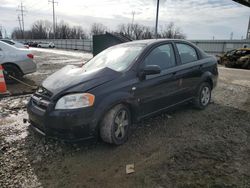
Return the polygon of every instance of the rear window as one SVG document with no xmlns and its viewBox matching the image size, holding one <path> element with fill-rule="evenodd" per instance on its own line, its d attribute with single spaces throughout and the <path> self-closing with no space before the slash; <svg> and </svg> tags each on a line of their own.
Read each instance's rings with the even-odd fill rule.
<svg viewBox="0 0 250 188">
<path fill-rule="evenodd" d="M 185 44 L 181 43 L 177 43 L 176 45 L 181 59 L 182 64 L 184 64 L 196 61 L 198 60 L 198 57 L 196 51 L 192 46 Z"/>
<path fill-rule="evenodd" d="M 14 45 L 15 43 L 11 41 L 7 40 L 2 40 L 2 41 L 11 45 Z"/>
</svg>

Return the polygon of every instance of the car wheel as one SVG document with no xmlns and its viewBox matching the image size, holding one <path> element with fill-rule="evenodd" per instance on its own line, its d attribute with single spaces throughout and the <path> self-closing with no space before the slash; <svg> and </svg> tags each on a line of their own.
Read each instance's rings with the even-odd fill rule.
<svg viewBox="0 0 250 188">
<path fill-rule="evenodd" d="M 14 77 L 14 78 L 21 79 L 23 75 L 21 71 L 20 71 L 18 67 L 14 66 L 15 65 L 5 64 L 7 65 L 3 65 L 4 71 L 4 77 L 7 84 L 16 83 L 16 80 L 12 79 L 10 76 L 10 75 Z"/>
<path fill-rule="evenodd" d="M 194 106 L 198 109 L 205 109 L 208 105 L 210 103 L 211 97 L 211 86 L 208 82 L 204 82 L 200 85 L 195 98 L 194 101 Z"/>
<path fill-rule="evenodd" d="M 243 69 L 250 69 L 250 60 L 249 60 L 245 62 L 242 66 Z"/>
<path fill-rule="evenodd" d="M 131 115 L 129 110 L 125 105 L 119 104 L 107 112 L 102 121 L 100 125 L 100 135 L 103 141 L 113 144 L 118 145 L 120 145 L 126 142 L 128 138 L 129 131 L 131 123 Z"/>
</svg>

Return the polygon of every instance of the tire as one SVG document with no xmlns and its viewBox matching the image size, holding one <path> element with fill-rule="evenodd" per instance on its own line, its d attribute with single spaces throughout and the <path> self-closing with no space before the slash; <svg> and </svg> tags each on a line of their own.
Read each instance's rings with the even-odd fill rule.
<svg viewBox="0 0 250 188">
<path fill-rule="evenodd" d="M 130 128 L 131 124 L 131 114 L 129 110 L 125 105 L 121 104 L 119 104 L 114 107 L 108 111 L 101 122 L 100 127 L 100 135 L 103 141 L 111 144 L 120 145 L 126 142 L 128 138 Z"/>
<path fill-rule="evenodd" d="M 250 60 L 248 61 L 247 61 L 243 64 L 241 68 L 246 69 L 250 69 Z"/>
<path fill-rule="evenodd" d="M 8 74 L 4 73 L 4 77 L 7 84 L 17 83 L 15 82 L 17 81 L 8 76 L 10 75 L 18 79 L 22 79 L 23 74 L 20 70 L 19 68 L 14 65 L 9 64 L 5 64 L 4 66 L 3 64 L 4 72 L 8 72 L 6 73 Z"/>
<path fill-rule="evenodd" d="M 194 104 L 195 108 L 202 110 L 206 108 L 209 104 L 211 100 L 211 86 L 208 82 L 204 82 L 202 83 L 201 83 L 198 89 L 196 96 L 194 100 Z"/>
</svg>

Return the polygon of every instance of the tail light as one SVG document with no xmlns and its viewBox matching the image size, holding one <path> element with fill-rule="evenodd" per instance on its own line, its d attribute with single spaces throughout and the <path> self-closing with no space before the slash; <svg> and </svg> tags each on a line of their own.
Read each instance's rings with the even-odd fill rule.
<svg viewBox="0 0 250 188">
<path fill-rule="evenodd" d="M 32 58 L 33 60 L 34 56 L 33 54 L 27 54 L 27 58 L 28 56 L 31 60 Z"/>
</svg>

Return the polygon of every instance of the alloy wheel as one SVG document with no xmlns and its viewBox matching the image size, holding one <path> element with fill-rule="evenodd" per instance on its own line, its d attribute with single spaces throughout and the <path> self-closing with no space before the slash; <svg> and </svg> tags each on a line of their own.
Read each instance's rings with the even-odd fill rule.
<svg viewBox="0 0 250 188">
<path fill-rule="evenodd" d="M 204 86 L 201 92 L 201 103 L 204 107 L 205 106 L 209 103 L 211 95 L 211 92 L 209 87 L 205 86 L 205 88 Z"/>
<path fill-rule="evenodd" d="M 123 110 L 119 111 L 115 117 L 114 122 L 115 127 L 114 125 L 115 130 L 114 128 L 115 137 L 118 139 L 123 139 L 126 135 L 126 134 L 128 127 L 129 123 L 129 119 L 128 112 L 126 110 Z"/>
</svg>

